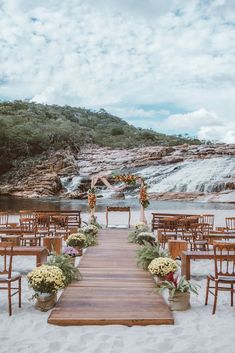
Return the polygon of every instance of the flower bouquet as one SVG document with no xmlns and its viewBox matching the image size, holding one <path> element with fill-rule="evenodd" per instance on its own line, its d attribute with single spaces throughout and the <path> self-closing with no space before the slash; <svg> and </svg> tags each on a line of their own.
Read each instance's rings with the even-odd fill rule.
<svg viewBox="0 0 235 353">
<path fill-rule="evenodd" d="M 96 236 L 97 235 L 99 230 L 97 226 L 91 224 L 89 225 L 88 225 L 80 229 L 80 232 L 84 233 L 85 235 L 89 234 L 93 236 Z"/>
<path fill-rule="evenodd" d="M 82 254 L 82 250 L 86 245 L 86 235 L 80 232 L 79 233 L 71 234 L 66 241 L 67 246 L 74 247 L 78 252 L 78 256 L 81 256 Z"/>
<path fill-rule="evenodd" d="M 116 180 L 115 181 L 123 182 L 129 185 L 134 186 L 136 185 L 136 181 L 138 177 L 134 175 L 129 174 L 125 175 L 126 174 L 122 175 L 115 175 L 112 177 Z"/>
<path fill-rule="evenodd" d="M 94 210 L 96 205 L 97 198 L 96 197 L 96 190 L 95 188 L 91 188 L 90 190 L 89 188 L 88 195 L 88 203 L 90 210 Z"/>
<path fill-rule="evenodd" d="M 149 202 L 147 191 L 147 185 L 142 185 L 144 186 L 141 186 L 139 194 L 139 200 L 141 205 L 145 208 L 147 208 L 148 207 L 150 203 Z"/>
<path fill-rule="evenodd" d="M 153 245 L 155 242 L 155 238 L 152 233 L 146 232 L 142 232 L 138 234 L 136 238 L 136 243 L 140 245 L 144 245 L 144 242 L 147 242 Z"/>
<path fill-rule="evenodd" d="M 36 268 L 27 275 L 28 282 L 30 287 L 34 289 L 35 293 L 32 297 L 37 299 L 36 308 L 42 311 L 47 311 L 52 308 L 55 304 L 57 300 L 56 295 L 57 291 L 65 287 L 65 278 L 61 269 L 56 266 L 44 265 Z"/>
<path fill-rule="evenodd" d="M 148 232 L 149 230 L 148 225 L 143 222 L 140 222 L 136 224 L 133 231 L 128 234 L 128 236 L 129 242 L 134 243 L 135 243 L 138 236 L 141 232 Z"/>
<path fill-rule="evenodd" d="M 153 275 L 156 276 L 160 277 L 161 279 L 165 279 L 165 278 L 168 274 L 172 272 L 174 273 L 178 268 L 177 262 L 172 259 L 167 257 L 159 257 L 157 258 L 152 260 L 148 267 L 149 272 Z"/>
</svg>

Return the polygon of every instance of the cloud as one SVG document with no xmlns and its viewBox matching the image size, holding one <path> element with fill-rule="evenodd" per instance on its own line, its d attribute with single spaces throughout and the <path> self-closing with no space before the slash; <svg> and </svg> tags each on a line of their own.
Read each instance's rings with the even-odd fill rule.
<svg viewBox="0 0 235 353">
<path fill-rule="evenodd" d="M 160 128 L 167 132 L 170 126 L 173 132 L 188 130 L 200 134 L 207 134 L 202 128 L 210 127 L 229 126 L 235 115 L 234 99 L 235 91 L 235 55 L 234 48 L 235 26 L 235 6 L 233 1 L 199 1 L 169 0 L 162 1 L 143 0 L 99 0 L 72 0 L 60 2 L 53 0 L 2 0 L 0 8 L 0 97 L 11 99 L 22 99 L 26 98 L 45 103 L 67 104 L 92 108 L 102 107 L 126 119 L 130 119 L 143 127 Z M 169 111 L 169 116 L 158 114 L 168 103 L 178 107 L 177 111 Z M 216 137 L 218 133 L 216 128 L 210 131 Z M 234 139 L 232 134 L 228 139 Z"/>
<path fill-rule="evenodd" d="M 205 108 L 200 108 L 199 110 L 183 114 L 178 114 L 170 115 L 161 125 L 162 129 L 164 127 L 169 130 L 180 132 L 180 131 L 187 132 L 194 132 L 200 129 L 202 125 L 207 126 L 212 126 L 216 124 L 219 124 L 219 120 L 215 113 L 207 111 Z"/>
</svg>

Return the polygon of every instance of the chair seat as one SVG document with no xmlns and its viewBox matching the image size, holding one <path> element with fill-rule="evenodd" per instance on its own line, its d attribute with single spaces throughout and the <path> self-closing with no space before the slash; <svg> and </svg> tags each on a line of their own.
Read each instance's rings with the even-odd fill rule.
<svg viewBox="0 0 235 353">
<path fill-rule="evenodd" d="M 12 271 L 11 276 L 12 277 L 8 278 L 8 274 L 0 274 L 0 282 L 7 282 L 13 280 L 15 280 L 21 277 L 21 274 L 18 272 L 13 272 Z"/>
<path fill-rule="evenodd" d="M 218 280 L 222 282 L 230 282 L 228 283 L 233 282 L 235 283 L 235 276 L 218 276 Z M 213 275 L 209 275 L 209 277 L 213 280 L 215 280 L 215 277 Z"/>
</svg>

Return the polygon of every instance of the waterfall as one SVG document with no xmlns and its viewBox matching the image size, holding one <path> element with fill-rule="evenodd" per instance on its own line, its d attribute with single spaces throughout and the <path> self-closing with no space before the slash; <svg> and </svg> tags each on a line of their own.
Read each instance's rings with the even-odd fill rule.
<svg viewBox="0 0 235 353">
<path fill-rule="evenodd" d="M 73 192 L 77 190 L 81 183 L 82 177 L 78 176 L 69 177 L 71 176 L 67 177 L 61 177 L 61 183 L 63 187 L 68 191 L 66 192 Z"/>
<path fill-rule="evenodd" d="M 145 168 L 137 173 L 145 176 L 149 188 L 149 192 L 203 192 L 208 193 L 213 192 L 217 192 L 227 189 L 229 183 L 235 183 L 235 158 L 231 157 L 220 157 L 218 158 L 200 160 L 187 160 L 183 162 L 167 165 L 160 165 Z"/>
</svg>

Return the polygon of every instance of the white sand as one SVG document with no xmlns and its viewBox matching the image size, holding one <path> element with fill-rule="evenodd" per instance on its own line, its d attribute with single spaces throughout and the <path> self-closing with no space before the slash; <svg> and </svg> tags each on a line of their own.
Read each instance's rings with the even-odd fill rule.
<svg viewBox="0 0 235 353">
<path fill-rule="evenodd" d="M 219 293 L 218 307 L 215 315 L 211 316 L 212 306 L 212 297 L 208 306 L 204 306 L 205 292 L 205 283 L 206 275 L 213 270 L 213 261 L 192 261 L 192 271 L 193 281 L 200 284 L 199 296 L 191 296 L 191 309 L 185 312 L 174 313 L 175 325 L 169 326 L 151 326 L 143 327 L 107 326 L 59 327 L 46 324 L 49 312 L 43 313 L 35 310 L 32 303 L 29 299 L 32 293 L 28 288 L 25 274 L 35 266 L 35 258 L 16 257 L 14 261 L 14 268 L 23 272 L 23 301 L 21 310 L 17 306 L 17 297 L 13 297 L 13 316 L 9 317 L 7 311 L 7 294 L 0 291 L 0 353 L 14 353 L 18 352 L 31 353 L 47 353 L 51 352 L 62 353 L 68 352 L 91 353 L 155 353 L 159 352 L 184 353 L 220 353 L 231 353 L 235 351 L 233 340 L 235 325 L 235 307 L 231 308 L 229 304 L 230 299 L 228 293 Z M 218 212 L 217 222 L 223 218 L 223 211 Z M 224 211 L 227 216 L 230 211 Z"/>
</svg>

